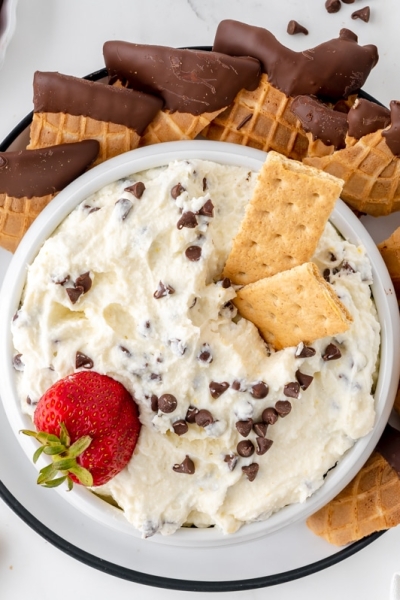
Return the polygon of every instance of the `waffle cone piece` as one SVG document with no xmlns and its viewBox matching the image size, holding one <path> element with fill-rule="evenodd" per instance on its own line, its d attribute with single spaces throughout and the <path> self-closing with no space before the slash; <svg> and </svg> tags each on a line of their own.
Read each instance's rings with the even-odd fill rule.
<svg viewBox="0 0 400 600">
<path fill-rule="evenodd" d="M 399 471 L 400 433 L 388 425 L 376 449 L 357 475 L 331 502 L 307 519 L 307 525 L 314 533 L 335 545 L 342 546 L 356 541 L 374 532 L 394 527 L 400 523 L 400 484 Z"/>
<path fill-rule="evenodd" d="M 387 267 L 391 278 L 398 301 L 400 300 L 400 227 L 398 227 L 389 238 L 378 244 L 378 248 Z"/>
<path fill-rule="evenodd" d="M 185 140 L 195 139 L 211 121 L 226 108 L 224 107 L 216 111 L 203 113 L 197 116 L 189 113 L 177 112 L 172 112 L 168 110 L 160 110 L 156 116 L 146 129 L 140 141 L 140 146 L 145 146 L 166 141 Z"/>
<path fill-rule="evenodd" d="M 207 139 L 230 142 L 253 147 L 265 151 L 274 150 L 290 158 L 301 160 L 307 155 L 309 140 L 300 122 L 290 109 L 293 98 L 287 96 L 270 83 L 266 74 L 262 74 L 259 85 L 255 91 L 241 90 L 236 96 L 231 106 L 215 118 L 203 133 Z"/>
<path fill-rule="evenodd" d="M 55 194 L 50 194 L 40 197 L 26 198 L 28 197 L 18 198 L 0 193 L 0 246 L 5 249 L 11 252 L 15 251 L 21 239 L 37 216 L 53 198 Z"/>
</svg>

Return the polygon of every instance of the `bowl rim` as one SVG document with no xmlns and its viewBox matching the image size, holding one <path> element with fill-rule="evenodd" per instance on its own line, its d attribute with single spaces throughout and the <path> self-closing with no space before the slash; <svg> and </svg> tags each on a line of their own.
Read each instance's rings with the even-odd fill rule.
<svg viewBox="0 0 400 600">
<path fill-rule="evenodd" d="M 21 413 L 16 393 L 11 357 L 12 348 L 10 323 L 18 305 L 25 280 L 26 266 L 30 264 L 44 241 L 79 202 L 108 183 L 133 173 L 165 164 L 173 160 L 197 158 L 230 164 L 239 164 L 258 171 L 266 156 L 266 152 L 223 142 L 212 142 L 204 140 L 171 142 L 134 150 L 109 160 L 88 171 L 65 188 L 37 218 L 21 242 L 8 268 L 0 294 L 0 368 L 3 374 L 0 381 L 0 397 L 13 399 L 13 404 L 2 402 L 15 436 L 21 428 L 31 427 L 31 420 Z M 338 200 L 330 220 L 348 240 L 357 244 L 362 243 L 366 248 L 373 267 L 374 281 L 373 289 L 382 328 L 381 337 L 381 367 L 375 396 L 378 402 L 375 426 L 371 432 L 359 440 L 341 459 L 338 467 L 328 473 L 324 485 L 304 502 L 285 507 L 264 521 L 248 524 L 231 536 L 226 536 L 216 529 L 194 530 L 181 528 L 172 536 L 155 536 L 158 543 L 182 546 L 202 545 L 206 546 L 233 544 L 263 536 L 284 526 L 305 518 L 332 499 L 356 474 L 372 452 L 388 420 L 397 388 L 400 368 L 400 335 L 395 336 L 394 332 L 400 333 L 399 313 L 392 283 L 382 258 L 375 244 L 362 224 L 342 201 Z M 139 532 L 122 516 L 121 511 L 107 505 L 87 490 L 75 486 L 75 494 L 68 494 L 66 499 L 87 515 L 101 523 L 137 536 Z M 32 439 L 19 436 L 18 440 L 30 461 L 34 447 Z"/>
</svg>

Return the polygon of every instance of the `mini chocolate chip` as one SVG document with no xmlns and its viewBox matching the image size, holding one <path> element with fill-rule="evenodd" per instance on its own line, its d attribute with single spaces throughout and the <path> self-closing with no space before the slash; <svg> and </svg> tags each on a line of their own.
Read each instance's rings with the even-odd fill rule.
<svg viewBox="0 0 400 600">
<path fill-rule="evenodd" d="M 332 262 L 336 262 L 337 260 L 337 259 L 336 255 L 331 252 L 329 253 L 330 255 L 330 261 Z"/>
<path fill-rule="evenodd" d="M 209 411 L 205 409 L 201 409 L 195 416 L 195 420 L 196 424 L 200 427 L 205 427 L 213 423 L 214 421 L 212 415 Z"/>
<path fill-rule="evenodd" d="M 200 209 L 198 212 L 199 215 L 209 217 L 213 217 L 214 215 L 214 207 L 213 203 L 211 199 L 210 199 L 206 201 L 206 202 Z"/>
<path fill-rule="evenodd" d="M 278 414 L 276 410 L 272 407 L 267 407 L 262 413 L 262 420 L 267 424 L 273 425 L 278 419 Z"/>
<path fill-rule="evenodd" d="M 75 285 L 76 287 L 80 286 L 83 287 L 84 293 L 87 293 L 90 289 L 92 285 L 92 280 L 90 276 L 90 272 L 86 272 L 77 277 L 75 281 Z"/>
<path fill-rule="evenodd" d="M 227 277 L 225 277 L 222 281 L 222 288 L 227 289 L 230 287 L 231 287 L 231 280 Z"/>
<path fill-rule="evenodd" d="M 297 382 L 291 382 L 289 383 L 284 385 L 284 389 L 283 392 L 285 396 L 293 398 L 298 398 L 300 393 L 300 384 Z"/>
<path fill-rule="evenodd" d="M 121 220 L 123 221 L 127 218 L 133 207 L 133 205 L 131 201 L 125 198 L 120 198 L 120 199 L 116 201 L 115 205 L 118 209 L 119 213 L 118 215 Z"/>
<path fill-rule="evenodd" d="M 313 380 L 313 376 L 311 376 L 301 372 L 300 370 L 297 370 L 295 374 L 296 378 L 299 383 L 302 390 L 306 390 L 309 387 Z"/>
<path fill-rule="evenodd" d="M 351 273 L 355 273 L 356 272 L 352 266 L 346 261 L 344 261 L 340 266 L 340 270 L 342 270 L 347 271 Z"/>
<path fill-rule="evenodd" d="M 84 289 L 82 286 L 78 286 L 74 288 L 65 288 L 70 300 L 72 304 L 75 304 L 78 300 L 81 295 L 84 294 Z"/>
<path fill-rule="evenodd" d="M 82 368 L 88 369 L 92 369 L 94 365 L 93 360 L 82 352 L 77 351 L 76 353 L 75 362 L 75 368 L 78 369 L 84 367 Z"/>
<path fill-rule="evenodd" d="M 154 394 L 153 394 L 150 401 L 151 403 L 151 410 L 155 412 L 159 411 L 158 410 L 158 397 Z"/>
<path fill-rule="evenodd" d="M 19 315 L 19 311 L 17 311 L 13 316 L 12 320 L 13 322 L 18 319 Z"/>
<path fill-rule="evenodd" d="M 235 424 L 237 430 L 241 436 L 246 437 L 249 435 L 252 429 L 253 422 L 252 419 L 246 419 L 248 420 L 237 421 Z"/>
<path fill-rule="evenodd" d="M 166 285 L 161 281 L 159 281 L 158 287 L 154 294 L 153 293 L 154 298 L 159 299 L 161 298 L 175 293 L 175 290 L 170 285 Z"/>
<path fill-rule="evenodd" d="M 268 424 L 266 423 L 256 423 L 253 425 L 253 429 L 257 436 L 260 437 L 265 437 L 268 428 Z"/>
<path fill-rule="evenodd" d="M 331 269 L 327 268 L 323 271 L 323 277 L 329 284 L 330 280 L 330 270 Z"/>
<path fill-rule="evenodd" d="M 143 182 L 137 181 L 139 182 L 137 182 L 130 186 L 125 188 L 124 191 L 128 192 L 134 195 L 137 199 L 141 198 L 146 188 Z"/>
<path fill-rule="evenodd" d="M 157 373 L 151 373 L 150 376 L 150 380 L 154 381 L 158 381 L 158 382 L 162 381 L 162 377 L 161 374 Z M 148 365 L 148 363 L 146 363 L 146 368 Z"/>
<path fill-rule="evenodd" d="M 220 383 L 213 381 L 209 383 L 209 387 L 212 398 L 216 399 L 222 395 L 229 387 L 229 383 L 225 382 Z"/>
<path fill-rule="evenodd" d="M 287 27 L 287 33 L 290 35 L 294 35 L 302 33 L 303 34 L 308 35 L 308 30 L 303 26 L 296 21 L 294 20 L 290 20 Z"/>
<path fill-rule="evenodd" d="M 244 457 L 248 457 L 252 455 L 254 453 L 255 447 L 254 449 L 254 444 L 249 440 L 243 440 L 238 443 L 237 448 L 237 452 L 240 456 Z"/>
<path fill-rule="evenodd" d="M 201 247 L 200 247 L 196 245 L 192 245 L 194 246 L 190 246 L 186 249 L 185 254 L 188 259 L 189 260 L 193 262 L 199 261 L 201 257 L 202 250 Z"/>
<path fill-rule="evenodd" d="M 208 344 L 203 344 L 202 348 L 198 356 L 198 359 L 203 362 L 207 363 L 211 363 L 213 360 L 213 358 L 211 354 L 210 348 Z"/>
<path fill-rule="evenodd" d="M 206 191 L 208 186 L 207 185 L 207 180 L 205 176 L 202 181 L 202 188 L 204 193 Z"/>
<path fill-rule="evenodd" d="M 335 360 L 340 358 L 341 357 L 341 353 L 338 347 L 332 343 L 330 343 L 326 348 L 321 358 L 325 361 Z"/>
<path fill-rule="evenodd" d="M 28 395 L 26 398 L 26 402 L 28 405 L 32 405 L 32 401 L 30 397 Z"/>
<path fill-rule="evenodd" d="M 63 285 L 69 281 L 70 281 L 70 276 L 68 275 L 65 276 L 60 278 L 58 278 L 55 276 L 51 278 L 52 282 L 58 285 Z"/>
<path fill-rule="evenodd" d="M 229 454 L 224 456 L 224 462 L 226 462 L 228 467 L 230 471 L 233 471 L 238 461 L 238 459 L 237 455 L 233 454 Z"/>
<path fill-rule="evenodd" d="M 200 410 L 195 407 L 191 406 L 190 405 L 187 411 L 185 419 L 188 423 L 192 424 L 195 423 L 195 418 L 199 411 Z"/>
<path fill-rule="evenodd" d="M 119 348 L 126 356 L 130 357 L 132 356 L 130 351 L 125 347 L 121 345 L 120 344 Z"/>
<path fill-rule="evenodd" d="M 172 425 L 173 428 L 175 433 L 179 436 L 184 435 L 188 430 L 188 426 L 185 420 L 184 419 L 180 419 L 180 420 L 175 421 Z"/>
<path fill-rule="evenodd" d="M 252 396 L 256 399 L 263 399 L 268 395 L 269 389 L 268 384 L 267 386 L 264 382 L 260 382 L 258 383 L 253 385 L 250 392 Z"/>
<path fill-rule="evenodd" d="M 173 199 L 177 199 L 185 190 L 185 188 L 180 184 L 182 183 L 177 183 L 171 190 L 171 195 Z"/>
<path fill-rule="evenodd" d="M 308 358 L 314 356 L 316 353 L 315 349 L 311 347 L 309 347 L 303 344 L 301 348 L 300 345 L 296 348 L 295 355 L 296 358 Z"/>
<path fill-rule="evenodd" d="M 6 166 L 8 162 L 6 158 L 4 156 L 0 156 L 0 168 L 2 168 Z"/>
<path fill-rule="evenodd" d="M 253 114 L 251 113 L 242 119 L 242 121 L 237 125 L 236 130 L 238 131 L 252 118 Z"/>
<path fill-rule="evenodd" d="M 266 453 L 269 450 L 273 443 L 273 441 L 264 437 L 256 437 L 256 441 L 257 445 L 256 452 L 257 455 L 262 455 Z"/>
<path fill-rule="evenodd" d="M 240 381 L 236 380 L 231 384 L 231 388 L 236 391 L 240 391 L 241 389 L 241 385 Z"/>
<path fill-rule="evenodd" d="M 276 411 L 280 417 L 284 417 L 288 415 L 291 411 L 292 407 L 291 403 L 288 401 L 282 400 L 280 400 L 276 402 L 275 407 Z"/>
<path fill-rule="evenodd" d="M 190 228 L 195 228 L 198 224 L 196 216 L 192 211 L 187 211 L 183 213 L 181 217 L 177 223 L 177 227 L 180 231 L 183 227 Z"/>
<path fill-rule="evenodd" d="M 181 464 L 174 464 L 173 466 L 173 470 L 177 473 L 190 474 L 194 474 L 195 470 L 195 467 L 193 462 L 187 454 L 184 460 Z"/>
<path fill-rule="evenodd" d="M 352 13 L 351 18 L 354 19 L 359 19 L 365 22 L 369 22 L 370 16 L 370 8 L 371 7 L 367 6 Z"/>
<path fill-rule="evenodd" d="M 164 394 L 159 397 L 158 404 L 158 408 L 161 412 L 166 413 L 172 413 L 177 407 L 177 401 L 176 397 L 171 394 Z"/>
<path fill-rule="evenodd" d="M 341 4 L 340 0 L 326 0 L 325 5 L 325 7 L 328 13 L 337 13 L 341 8 Z"/>
<path fill-rule="evenodd" d="M 255 479 L 258 473 L 259 467 L 258 463 L 253 463 L 247 466 L 243 466 L 242 469 L 243 473 L 247 476 L 247 479 L 251 482 Z"/>
<path fill-rule="evenodd" d="M 12 364 L 15 370 L 19 371 L 23 371 L 25 366 L 21 359 L 22 355 L 23 354 L 19 353 L 14 356 L 12 360 Z"/>
</svg>

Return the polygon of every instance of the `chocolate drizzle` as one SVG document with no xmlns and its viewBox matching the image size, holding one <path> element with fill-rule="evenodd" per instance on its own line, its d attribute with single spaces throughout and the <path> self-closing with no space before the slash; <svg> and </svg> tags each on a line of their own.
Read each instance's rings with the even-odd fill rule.
<svg viewBox="0 0 400 600">
<path fill-rule="evenodd" d="M 297 116 L 306 132 L 311 132 L 314 140 L 319 139 L 323 141 L 325 145 L 333 145 L 336 151 L 345 147 L 345 139 L 348 126 L 346 114 L 332 109 L 315 99 L 309 96 L 297 96 L 294 100 L 291 106 L 291 111 Z"/>
<path fill-rule="evenodd" d="M 104 44 L 103 52 L 107 69 L 111 79 L 117 77 L 132 88 L 159 95 L 165 101 L 165 108 L 172 112 L 186 112 L 196 115 L 217 110 L 230 105 L 240 89 L 255 90 L 258 84 L 260 73 L 260 65 L 256 59 L 248 57 L 233 57 L 214 52 L 170 48 L 163 46 L 133 44 L 121 41 L 109 41 Z"/>
<path fill-rule="evenodd" d="M 377 445 L 376 449 L 396 472 L 400 478 L 400 432 L 389 425 L 387 425 Z"/>
<path fill-rule="evenodd" d="M 41 72 L 37 71 L 34 76 L 33 88 L 34 92 L 34 112 L 66 113 L 78 116 L 82 115 L 101 121 L 123 125 L 133 129 L 140 135 L 162 107 L 162 101 L 155 96 L 123 88 L 119 88 L 66 75 L 55 72 Z"/>
<path fill-rule="evenodd" d="M 288 96 L 307 95 L 315 95 L 322 98 L 338 99 L 345 98 L 359 90 L 365 82 L 371 70 L 378 62 L 378 53 L 375 45 L 360 46 L 347 29 L 338 38 L 328 41 L 314 48 L 300 52 L 296 52 L 282 45 L 268 30 L 232 20 L 224 20 L 219 24 L 215 38 L 213 50 L 236 56 L 252 56 L 259 59 L 271 83 Z"/>
<path fill-rule="evenodd" d="M 99 144 L 97 140 L 86 140 L 76 143 L 62 144 L 42 149 L 0 153 L 0 193 L 5 193 L 12 197 L 21 198 L 40 197 L 60 191 L 68 184 L 82 174 L 86 168 L 96 159 L 99 149 Z"/>
<path fill-rule="evenodd" d="M 358 98 L 353 106 L 350 110 L 347 117 L 349 127 L 348 132 L 349 136 L 359 139 L 366 135 L 387 127 L 390 123 L 390 112 L 387 108 L 365 99 Z"/>
<path fill-rule="evenodd" d="M 390 104 L 391 120 L 391 124 L 390 128 L 382 132 L 382 135 L 385 139 L 387 144 L 394 156 L 400 157 L 400 101 L 393 100 Z"/>
</svg>

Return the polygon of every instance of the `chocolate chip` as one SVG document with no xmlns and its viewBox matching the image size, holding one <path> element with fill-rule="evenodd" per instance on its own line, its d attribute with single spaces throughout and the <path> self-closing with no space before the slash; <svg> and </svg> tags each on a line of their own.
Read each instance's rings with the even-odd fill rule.
<svg viewBox="0 0 400 600">
<path fill-rule="evenodd" d="M 355 0 L 342 0 L 343 3 L 347 4 L 351 4 L 355 2 Z"/>
<path fill-rule="evenodd" d="M 146 188 L 145 187 L 144 183 L 139 181 L 130 186 L 125 188 L 124 191 L 128 192 L 134 195 L 137 199 L 141 198 Z"/>
<path fill-rule="evenodd" d="M 224 462 L 226 462 L 228 467 L 230 471 L 233 471 L 238 461 L 238 459 L 237 455 L 233 454 L 229 454 L 224 456 Z"/>
<path fill-rule="evenodd" d="M 264 423 L 272 425 L 278 420 L 278 414 L 276 410 L 272 407 L 267 407 L 262 413 L 262 419 Z"/>
<path fill-rule="evenodd" d="M 173 199 L 177 199 L 185 190 L 185 188 L 180 184 L 182 183 L 177 183 L 171 190 L 171 195 Z"/>
<path fill-rule="evenodd" d="M 331 269 L 327 268 L 323 271 L 323 277 L 329 284 L 330 280 L 330 270 Z"/>
<path fill-rule="evenodd" d="M 309 33 L 307 29 L 296 21 L 294 20 L 290 20 L 287 27 L 287 33 L 290 35 L 294 35 L 302 33 L 306 35 Z"/>
<path fill-rule="evenodd" d="M 8 162 L 6 158 L 4 156 L 0 156 L 0 168 L 2 168 L 6 166 Z"/>
<path fill-rule="evenodd" d="M 126 356 L 130 357 L 132 356 L 130 351 L 125 347 L 121 345 L 120 344 L 119 348 Z"/>
<path fill-rule="evenodd" d="M 188 426 L 185 420 L 184 419 L 180 419 L 180 420 L 175 421 L 172 425 L 173 428 L 175 433 L 179 436 L 184 435 L 188 430 Z"/>
<path fill-rule="evenodd" d="M 72 304 L 75 304 L 78 300 L 81 295 L 84 294 L 84 289 L 82 286 L 78 286 L 74 288 L 65 288 L 70 300 Z"/>
<path fill-rule="evenodd" d="M 273 441 L 264 437 L 257 437 L 256 440 L 257 445 L 256 452 L 257 455 L 262 455 L 266 453 L 269 450 L 273 443 Z"/>
<path fill-rule="evenodd" d="M 211 363 L 213 360 L 213 358 L 211 354 L 210 348 L 208 344 L 203 344 L 202 348 L 198 356 L 198 359 L 203 362 L 207 363 Z"/>
<path fill-rule="evenodd" d="M 175 293 L 175 290 L 170 285 L 166 285 L 161 281 L 159 281 L 158 287 L 154 294 L 153 293 L 154 298 L 159 299 L 161 298 Z"/>
<path fill-rule="evenodd" d="M 177 399 L 171 394 L 164 394 L 159 397 L 158 404 L 158 408 L 161 412 L 166 413 L 172 413 L 177 407 Z"/>
<path fill-rule="evenodd" d="M 229 387 L 229 383 L 225 382 L 217 383 L 219 382 L 212 381 L 209 385 L 210 392 L 212 397 L 216 399 L 222 395 Z"/>
<path fill-rule="evenodd" d="M 300 393 L 300 384 L 297 382 L 291 382 L 289 383 L 284 385 L 284 389 L 283 392 L 285 396 L 293 398 L 298 398 Z"/>
<path fill-rule="evenodd" d="M 159 411 L 158 410 L 158 398 L 154 393 L 151 397 L 150 401 L 151 405 L 151 410 L 155 412 Z"/>
<path fill-rule="evenodd" d="M 252 429 L 253 422 L 252 419 L 246 419 L 248 420 L 237 421 L 235 424 L 237 430 L 241 436 L 246 437 L 249 435 Z"/>
<path fill-rule="evenodd" d="M 330 261 L 332 262 L 336 262 L 337 260 L 337 259 L 336 255 L 331 252 L 329 253 L 330 255 Z"/>
<path fill-rule="evenodd" d="M 354 273 L 356 272 L 354 268 L 346 261 L 345 261 L 340 265 L 340 269 L 346 271 L 350 273 Z"/>
<path fill-rule="evenodd" d="M 258 383 L 253 385 L 250 392 L 252 396 L 256 399 L 262 399 L 266 397 L 268 395 L 269 389 L 268 384 L 267 386 L 264 382 L 260 382 Z"/>
<path fill-rule="evenodd" d="M 254 444 L 249 440 L 243 440 L 238 443 L 237 448 L 237 453 L 242 457 L 247 457 L 251 456 L 254 452 L 255 448 L 254 449 Z"/>
<path fill-rule="evenodd" d="M 269 426 L 265 423 L 263 423 L 259 422 L 261 423 L 256 423 L 253 425 L 253 429 L 257 436 L 260 437 L 265 437 L 268 427 Z"/>
<path fill-rule="evenodd" d="M 22 355 L 21 353 L 15 355 L 12 360 L 12 364 L 15 370 L 19 371 L 23 371 L 25 366 L 21 359 Z"/>
<path fill-rule="evenodd" d="M 321 358 L 325 361 L 335 360 L 340 358 L 341 357 L 341 353 L 338 347 L 332 343 L 326 347 L 326 348 Z"/>
<path fill-rule="evenodd" d="M 181 217 L 177 223 L 177 227 L 180 231 L 183 227 L 190 228 L 195 228 L 198 224 L 196 216 L 192 211 L 187 211 L 183 213 Z"/>
<path fill-rule="evenodd" d="M 247 476 L 247 479 L 251 482 L 255 479 L 258 473 L 259 469 L 259 465 L 257 463 L 253 463 L 247 466 L 243 466 L 242 469 L 243 473 Z"/>
<path fill-rule="evenodd" d="M 200 427 L 205 427 L 213 423 L 214 421 L 212 415 L 209 411 L 205 409 L 201 409 L 195 416 L 195 420 L 196 424 Z"/>
<path fill-rule="evenodd" d="M 295 355 L 296 358 L 308 358 L 314 356 L 316 353 L 315 349 L 311 347 L 305 346 L 303 343 L 296 348 Z"/>
<path fill-rule="evenodd" d="M 301 372 L 300 370 L 297 370 L 295 374 L 296 378 L 299 383 L 302 390 L 306 390 L 309 387 L 313 380 L 313 376 L 311 376 Z"/>
<path fill-rule="evenodd" d="M 339 35 L 340 38 L 351 40 L 357 42 L 358 42 L 358 37 L 355 33 L 350 30 L 346 28 L 344 28 L 340 30 Z"/>
<path fill-rule="evenodd" d="M 187 411 L 185 419 L 188 423 L 192 424 L 195 423 L 195 418 L 199 411 L 200 410 L 195 407 L 191 406 L 190 405 Z"/>
<path fill-rule="evenodd" d="M 162 381 L 162 377 L 161 374 L 157 373 L 151 373 L 150 376 L 150 380 L 160 382 Z M 149 364 L 144 365 L 147 367 L 148 365 Z"/>
<path fill-rule="evenodd" d="M 369 22 L 370 16 L 370 7 L 368 6 L 366 7 L 358 10 L 352 13 L 351 18 L 354 19 L 359 19 L 365 22 Z"/>
<path fill-rule="evenodd" d="M 206 191 L 208 186 L 206 177 L 204 177 L 202 181 L 202 187 L 204 193 Z"/>
<path fill-rule="evenodd" d="M 92 285 L 92 280 L 90 276 L 90 272 L 86 272 L 78 276 L 78 277 L 75 281 L 75 286 L 78 287 L 80 286 L 83 287 L 84 293 L 87 293 L 90 289 Z"/>
<path fill-rule="evenodd" d="M 280 417 L 284 417 L 288 415 L 291 411 L 292 407 L 291 403 L 288 401 L 282 400 L 280 400 L 276 402 L 275 407 L 276 411 Z"/>
<path fill-rule="evenodd" d="M 325 7 L 328 13 L 337 13 L 341 8 L 341 4 L 340 0 L 326 0 L 325 5 Z"/>
<path fill-rule="evenodd" d="M 240 391 L 241 389 L 241 385 L 240 381 L 236 380 L 231 384 L 231 388 L 236 391 Z"/>
<path fill-rule="evenodd" d="M 121 220 L 124 221 L 128 216 L 133 207 L 133 205 L 131 201 L 125 198 L 120 198 L 120 199 L 116 201 L 115 205 L 119 211 L 118 215 Z"/>
<path fill-rule="evenodd" d="M 199 215 L 209 217 L 213 217 L 214 215 L 214 206 L 211 199 L 209 199 L 198 212 Z"/>
<path fill-rule="evenodd" d="M 88 369 L 92 369 L 94 365 L 93 360 L 82 352 L 77 351 L 76 353 L 75 362 L 75 367 L 76 369 L 83 368 Z"/>
<path fill-rule="evenodd" d="M 195 262 L 200 260 L 202 251 L 201 247 L 197 246 L 198 245 L 194 245 L 188 247 L 185 252 L 186 257 L 190 260 L 190 261 Z"/>
<path fill-rule="evenodd" d="M 237 131 L 239 130 L 252 118 L 253 114 L 251 113 L 242 119 L 242 121 L 237 125 L 236 129 Z"/>
<path fill-rule="evenodd" d="M 177 464 L 173 465 L 173 470 L 177 473 L 190 474 L 194 474 L 195 470 L 195 467 L 193 462 L 187 454 L 184 460 L 181 464 Z"/>
</svg>

